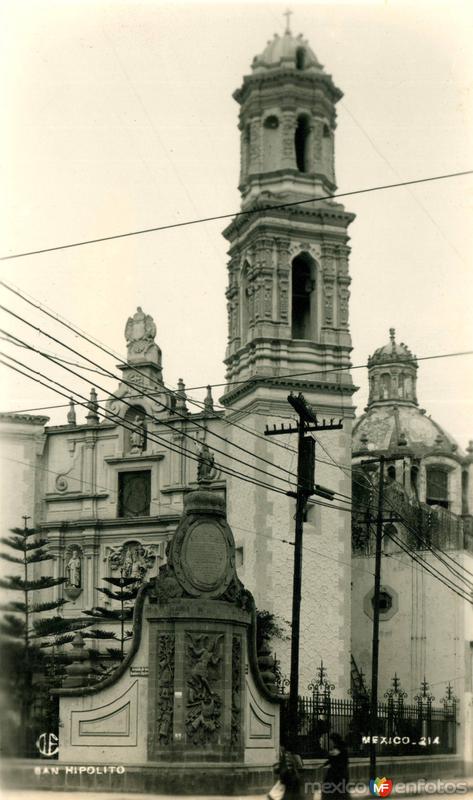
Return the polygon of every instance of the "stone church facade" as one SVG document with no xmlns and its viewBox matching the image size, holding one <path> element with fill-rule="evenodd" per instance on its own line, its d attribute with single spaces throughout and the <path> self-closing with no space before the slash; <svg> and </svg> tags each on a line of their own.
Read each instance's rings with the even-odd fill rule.
<svg viewBox="0 0 473 800">
<path fill-rule="evenodd" d="M 343 430 L 321 433 L 318 439 L 339 465 L 350 465 L 353 385 L 350 374 L 348 228 L 354 217 L 340 204 L 325 197 L 336 190 L 334 163 L 336 104 L 342 95 L 306 41 L 287 32 L 274 38 L 254 62 L 234 96 L 240 107 L 241 155 L 240 187 L 244 215 L 236 216 L 223 233 L 229 243 L 228 284 L 228 343 L 225 357 L 227 386 L 217 409 L 210 394 L 199 408 L 192 407 L 181 381 L 177 390 L 166 388 L 151 308 L 135 311 L 126 324 L 127 359 L 120 367 L 122 380 L 103 408 L 92 390 L 85 420 L 72 405 L 65 425 L 47 426 L 45 418 L 2 415 L 0 433 L 10 438 L 14 427 L 22 430 L 15 445 L 21 449 L 28 440 L 29 460 L 10 458 L 9 477 L 13 480 L 6 499 L 7 525 L 18 525 L 23 512 L 49 537 L 55 574 L 68 577 L 60 589 L 69 601 L 63 614 L 73 616 L 100 603 L 98 591 L 104 577 L 123 574 L 144 580 L 155 574 L 166 558 L 166 546 L 182 513 L 184 495 L 196 484 L 198 468 L 210 469 L 213 489 L 225 497 L 229 524 L 235 533 L 237 568 L 241 579 L 254 594 L 257 606 L 290 621 L 295 502 L 283 492 L 295 488 L 296 439 L 264 437 L 265 426 L 286 423 L 293 413 L 286 396 L 301 392 L 320 418 L 343 419 Z M 322 658 L 340 695 L 350 687 L 350 513 L 335 502 L 333 507 L 310 503 L 304 527 L 303 593 L 301 619 L 301 693 L 305 690 Z M 316 482 L 349 497 L 350 477 L 332 464 L 317 444 Z M 288 642 L 274 644 L 284 674 L 289 675 Z M 27 508 L 19 487 L 29 485 Z"/>
</svg>

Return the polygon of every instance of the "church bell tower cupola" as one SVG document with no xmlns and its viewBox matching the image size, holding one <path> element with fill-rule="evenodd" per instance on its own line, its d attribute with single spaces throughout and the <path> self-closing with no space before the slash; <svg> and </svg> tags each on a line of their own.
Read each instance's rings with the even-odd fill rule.
<svg viewBox="0 0 473 800">
<path fill-rule="evenodd" d="M 377 349 L 368 360 L 369 390 L 368 408 L 375 406 L 392 404 L 417 406 L 416 386 L 418 365 L 416 358 L 403 342 L 397 343 L 395 339 L 395 329 L 391 327 L 389 343 Z"/>
<path fill-rule="evenodd" d="M 241 156 L 240 189 L 244 214 L 236 217 L 223 233 L 230 243 L 228 302 L 229 340 L 226 356 L 228 393 L 232 383 L 260 376 L 324 372 L 351 392 L 352 386 L 348 370 L 351 341 L 348 325 L 349 298 L 348 239 L 347 228 L 355 217 L 329 197 L 336 191 L 334 160 L 335 105 L 342 95 L 302 35 L 292 35 L 288 24 L 283 35 L 276 35 L 253 61 L 251 74 L 244 77 L 242 85 L 233 95 L 240 106 Z"/>
<path fill-rule="evenodd" d="M 233 94 L 240 106 L 241 158 L 240 188 L 244 207 L 263 191 L 314 196 L 335 192 L 334 147 L 334 133 L 336 125 L 335 103 L 342 97 L 342 93 L 335 85 L 302 35 L 293 36 L 288 25 L 283 36 L 275 34 L 262 53 L 253 59 L 252 74 L 245 76 L 241 87 Z"/>
</svg>

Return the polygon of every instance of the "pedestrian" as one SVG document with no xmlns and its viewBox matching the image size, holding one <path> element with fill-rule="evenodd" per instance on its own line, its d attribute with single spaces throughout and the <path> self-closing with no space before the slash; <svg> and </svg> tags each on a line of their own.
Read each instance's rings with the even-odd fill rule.
<svg viewBox="0 0 473 800">
<path fill-rule="evenodd" d="M 332 733 L 329 738 L 330 740 L 330 748 L 327 760 L 324 765 L 327 769 L 322 786 L 322 800 L 350 800 L 348 788 L 349 778 L 347 746 L 342 737 L 336 733 Z"/>
<path fill-rule="evenodd" d="M 304 795 L 303 786 L 303 763 L 300 756 L 292 753 L 281 746 L 279 763 L 275 766 L 275 772 L 278 776 L 278 780 L 270 791 L 268 795 L 269 800 L 298 800 L 302 800 Z"/>
</svg>

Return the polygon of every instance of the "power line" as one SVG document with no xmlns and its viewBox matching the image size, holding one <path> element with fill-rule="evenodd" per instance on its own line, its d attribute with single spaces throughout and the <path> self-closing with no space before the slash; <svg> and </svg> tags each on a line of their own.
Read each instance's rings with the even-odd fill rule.
<svg viewBox="0 0 473 800">
<path fill-rule="evenodd" d="M 100 366 L 96 362 L 80 353 L 76 350 L 61 342 L 53 336 L 9 309 L 0 305 L 0 309 L 11 315 L 30 327 L 83 358 L 96 366 Z M 278 480 L 283 481 L 282 477 L 269 472 L 255 465 L 251 465 L 239 458 L 228 454 L 213 446 L 214 451 L 226 457 L 238 462 L 251 469 L 261 472 L 267 476 Z M 14 336 L 10 334 L 8 334 L 31 350 L 40 354 L 51 362 L 56 363 L 54 359 L 45 354 L 41 354 L 39 350 Z M 164 409 L 167 409 L 166 405 L 153 396 L 141 390 L 140 396 L 144 396 L 156 403 Z M 71 368 L 64 365 L 59 365 L 63 369 L 84 381 L 88 380 Z M 174 409 L 172 414 L 184 420 L 188 421 L 188 416 Z M 205 427 L 194 420 L 193 424 L 207 432 L 211 432 Z M 118 377 L 113 373 L 104 369 L 104 374 L 115 379 Z M 253 455 L 250 451 L 234 443 L 235 447 L 251 455 Z M 174 430 L 174 426 L 160 419 L 161 424 Z M 122 383 L 130 388 L 134 388 L 132 384 L 127 382 L 122 377 Z M 195 441 L 191 434 L 182 431 L 182 435 Z M 123 399 L 110 392 L 110 397 L 119 401 Z M 227 443 L 227 440 L 219 434 L 214 433 L 213 435 Z M 154 421 L 154 416 L 144 411 L 145 416 Z M 101 391 L 105 391 L 104 387 L 96 383 L 95 387 Z M 130 408 L 134 408 L 133 403 L 124 402 Z M 279 465 L 274 465 L 270 462 L 267 462 L 274 466 L 279 467 Z M 0 329 L 1 334 L 6 332 Z M 286 472 L 284 469 L 285 474 L 284 481 L 286 478 Z"/>
<path fill-rule="evenodd" d="M 59 341 L 54 337 L 33 325 L 20 316 L 15 314 L 4 307 L 0 306 L 2 309 L 15 316 L 23 322 L 31 326 L 36 330 L 42 333 L 72 352 L 91 363 L 95 367 L 101 366 L 75 349 L 70 347 L 64 343 Z M 60 319 L 56 318 L 49 312 L 44 310 L 37 304 L 25 297 L 18 291 L 9 286 L 4 282 L 0 280 L 0 284 L 28 303 L 41 311 L 50 317 L 54 318 L 67 328 L 75 333 L 74 327 Z M 247 454 L 283 471 L 284 471 L 286 477 L 287 470 L 259 455 L 251 452 L 235 442 L 231 442 L 229 444 Z M 101 345 L 96 343 L 88 336 L 81 332 L 79 335 L 91 344 L 93 344 L 109 356 L 111 352 Z M 227 439 L 216 432 L 212 431 L 209 431 L 210 434 L 226 443 L 228 443 Z M 116 379 L 117 375 L 108 371 L 102 373 Z M 152 382 L 159 386 L 160 390 L 169 391 L 161 384 L 156 381 Z M 122 379 L 122 383 L 133 389 L 133 385 Z M 173 412 L 178 416 L 187 419 L 186 416 L 176 411 Z M 195 421 L 196 425 L 206 430 L 205 426 L 200 425 Z M 156 398 L 152 398 L 155 402 L 160 403 Z M 139 372 L 135 367 L 134 372 Z M 150 396 L 148 395 L 143 392 L 144 396 Z M 259 469 L 256 465 L 254 468 Z M 165 408 L 164 404 L 160 404 Z"/>
<path fill-rule="evenodd" d="M 61 358 L 55 354 L 49 353 L 29 345 L 19 340 L 11 334 L 0 329 L 6 336 L 0 336 L 0 339 L 23 349 L 32 350 L 42 356 L 54 362 L 60 362 L 58 365 L 64 364 L 71 365 L 106 376 L 110 374 L 102 369 L 89 368 L 84 365 Z M 266 463 L 279 469 L 286 475 L 296 477 L 294 473 L 290 470 L 266 459 L 258 454 L 252 452 L 228 440 L 214 432 L 207 429 L 208 433 L 222 439 L 229 444 L 233 445 L 256 458 L 258 458 Z M 223 421 L 236 427 L 249 432 L 266 443 L 268 441 L 264 436 L 260 436 L 257 432 L 240 425 L 232 421 L 225 420 Z M 351 496 L 345 494 L 334 490 L 334 494 L 350 502 L 351 504 Z M 203 403 L 195 400 L 190 401 L 199 406 L 205 407 Z M 296 453 L 295 449 L 279 445 L 291 452 Z M 136 395 L 123 395 L 121 399 L 136 397 Z M 162 387 L 157 381 L 153 381 L 158 386 Z M 64 408 L 66 404 L 61 404 Z M 275 478 L 280 476 L 271 476 Z M 320 461 L 320 459 L 315 460 Z M 266 474 L 271 475 L 271 473 Z"/>
<path fill-rule="evenodd" d="M 402 525 L 422 542 L 423 540 L 419 533 L 411 527 L 407 521 L 393 504 L 388 497 L 385 497 L 386 502 L 394 512 L 400 519 Z M 443 560 L 433 549 L 428 543 L 424 542 L 437 557 L 454 575 L 465 583 L 470 587 L 471 583 L 461 576 L 447 564 Z M 456 566 L 462 569 L 473 577 L 473 574 L 443 550 L 441 548 L 437 548 L 441 554 L 453 561 Z M 320 440 L 314 436 L 314 438 L 322 448 L 327 455 L 333 460 L 334 464 L 344 471 L 343 467 L 339 465 Z M 371 485 L 372 488 L 376 490 L 375 486 L 369 475 L 366 475 L 367 479 Z M 353 481 L 363 487 L 363 484 L 359 481 Z"/>
<path fill-rule="evenodd" d="M 58 315 L 53 313 L 37 301 L 35 302 L 23 292 L 4 281 L 0 280 L 0 285 L 52 319 L 95 346 L 107 354 L 124 361 L 123 357 L 87 335 L 78 327 L 63 319 Z M 312 370 L 289 374 L 282 376 L 251 376 L 247 379 L 238 381 L 232 381 L 231 386 L 248 383 L 255 379 L 260 382 L 284 379 L 309 375 L 324 375 L 336 372 L 367 368 L 368 363 L 356 365 L 347 365 L 320 370 Z M 441 354 L 436 354 L 428 356 L 416 356 L 411 359 L 405 359 L 405 363 L 469 355 L 473 355 L 473 350 Z M 200 389 L 226 387 L 229 382 L 221 382 L 190 387 L 186 387 L 186 392 Z M 221 407 L 225 410 L 235 408 L 229 405 Z"/>
<path fill-rule="evenodd" d="M 464 600 L 473 605 L 473 598 L 464 594 L 465 590 L 452 582 L 447 576 L 443 575 L 433 568 L 431 570 L 430 566 L 413 551 L 408 548 L 396 537 L 389 532 L 385 533 L 391 539 L 405 552 L 415 561 L 421 565 L 425 570 Z"/>
<path fill-rule="evenodd" d="M 100 349 L 108 355 L 112 355 L 117 358 L 121 358 L 121 356 L 115 353 L 96 340 L 86 335 L 85 333 L 69 322 L 62 319 L 59 315 L 51 313 L 51 311 L 44 308 L 42 304 L 27 297 L 16 288 L 4 282 L 0 281 L 0 285 L 17 295 L 26 302 L 61 324 L 87 341 Z M 235 425 L 237 427 L 250 433 L 256 437 L 266 441 L 265 437 L 259 434 L 255 431 L 227 418 L 224 420 L 225 424 Z M 252 453 L 244 448 L 235 443 L 231 443 L 236 447 L 243 450 L 256 458 L 258 458 L 271 466 L 275 466 L 283 471 L 285 475 L 289 474 L 285 468 L 281 468 L 258 454 Z M 173 393 L 156 380 L 151 379 L 154 384 L 159 387 L 160 391 L 165 391 L 172 395 Z M 189 402 L 201 408 L 206 405 L 186 395 Z M 424 360 L 434 358 L 447 357 L 442 355 L 421 357 L 417 360 Z M 61 342 L 58 342 L 80 356 L 78 357 L 87 358 Z M 209 431 L 210 434 L 222 439 L 227 442 L 225 438 L 212 431 Z M 335 492 L 338 496 L 350 499 L 349 496 L 339 492 Z M 290 446 L 285 446 L 273 441 L 273 443 L 286 449 L 291 450 Z M 330 465 L 330 462 L 317 458 L 318 462 Z M 111 372 L 105 372 L 102 368 L 99 373 L 112 376 Z M 320 443 L 322 447 L 330 458 L 333 458 L 324 447 L 322 443 Z M 364 367 L 368 365 L 358 365 L 351 368 L 355 369 Z M 82 365 L 76 365 L 84 369 L 90 369 Z M 58 359 L 66 363 L 73 363 L 62 359 Z M 132 367 L 133 371 L 137 373 L 140 371 Z M 335 461 L 333 466 L 339 466 Z M 97 363 L 87 359 L 91 363 Z M 46 410 L 46 407 L 38 410 Z M 203 387 L 193 387 L 196 388 L 205 388 Z M 232 408 L 230 405 L 226 408 Z M 458 354 L 449 354 L 452 355 L 460 355 Z M 57 341 L 54 337 L 50 337 Z M 297 452 L 292 449 L 292 452 Z M 115 379 L 116 377 L 113 373 Z"/>
<path fill-rule="evenodd" d="M 259 207 L 246 210 L 196 219 L 117 234 L 50 247 L 0 257 L 0 261 L 13 259 L 67 249 L 114 240 L 166 230 L 237 217 L 269 212 L 311 203 L 363 194 L 395 188 L 463 176 L 473 174 L 473 169 L 464 171 L 440 175 L 365 188 L 342 193 L 331 194 L 285 203 Z"/>
<path fill-rule="evenodd" d="M 231 524 L 232 530 L 238 530 L 252 534 L 256 537 L 268 538 L 272 541 L 283 543 L 289 546 L 294 546 L 294 542 L 275 536 L 251 529 Z M 84 486 L 88 486 L 95 489 L 101 489 L 109 495 L 118 498 L 118 492 L 108 487 L 93 483 L 68 474 L 68 480 L 77 482 Z M 347 566 L 352 566 L 349 562 L 343 561 L 332 556 L 325 554 L 306 545 L 302 545 L 304 549 L 321 557 L 341 564 Z M 19 464 L 30 467 L 33 465 L 28 462 L 1 455 L 0 461 L 6 461 Z M 33 467 L 34 471 L 57 475 L 57 471 L 49 469 L 45 467 L 34 464 Z M 150 505 L 159 505 L 159 501 L 153 501 L 151 498 Z M 374 574 L 367 570 L 359 570 L 370 575 Z M 108 518 L 101 518 L 102 520 Z"/>
<path fill-rule="evenodd" d="M 45 336 L 102 370 L 103 375 L 117 379 L 116 375 L 108 370 L 101 368 L 99 364 L 55 337 L 4 306 L 0 306 L 4 311 Z M 278 464 L 270 461 L 259 454 L 253 453 L 235 442 L 230 442 L 223 436 L 214 431 L 210 431 L 207 427 L 194 420 L 194 425 L 241 451 L 283 472 L 285 481 L 289 471 Z M 261 468 L 255 465 L 251 465 L 235 456 L 230 456 L 214 446 L 213 449 L 218 453 L 241 463 L 247 467 L 263 473 L 266 476 L 282 481 L 282 477 Z M 55 363 L 55 358 L 24 342 L 6 331 L 0 330 L 2 332 L 28 349 L 38 353 L 49 360 Z M 141 394 L 166 409 L 165 404 L 161 402 L 154 396 L 142 390 Z M 64 369 L 82 380 L 86 380 L 83 376 L 66 366 L 60 365 Z M 189 417 L 174 409 L 173 414 L 187 421 Z M 133 390 L 133 385 L 122 378 L 121 382 Z M 190 434 L 183 432 L 183 435 L 194 440 Z M 111 393 L 110 396 L 118 400 L 122 399 Z M 104 388 L 96 384 L 97 388 L 104 392 Z M 145 412 L 146 416 L 153 419 L 152 415 Z M 162 420 L 162 424 L 169 426 L 170 425 Z M 134 404 L 126 403 L 130 408 Z M 159 388 L 163 388 L 160 383 Z"/>
<path fill-rule="evenodd" d="M 411 557 L 431 574 L 464 599 L 468 599 L 465 595 L 459 593 L 466 591 L 461 587 L 459 587 L 455 584 L 446 576 L 433 569 L 430 569 L 422 559 L 414 552 L 405 547 L 399 540 L 386 530 L 386 534 L 396 542 L 401 549 L 408 553 Z M 218 465 L 222 471 L 256 485 L 284 494 L 284 492 L 274 487 L 264 484 L 260 481 L 254 481 L 243 475 L 233 470 L 230 471 Z M 187 455 L 197 461 L 198 461 L 198 457 L 181 448 L 177 449 L 170 447 L 168 443 L 163 441 L 158 437 L 152 437 L 150 434 L 150 439 L 157 441 L 172 451 Z M 26 367 L 32 372 L 40 375 L 55 384 L 67 389 L 64 385 L 57 382 L 30 367 Z M 350 512 L 350 508 L 343 508 L 329 504 L 315 501 L 315 504 Z M 2 364 L 31 379 L 36 380 L 26 373 L 3 361 Z M 130 430 L 139 430 L 138 426 L 124 424 L 124 422 L 119 422 L 120 425 Z M 97 409 L 97 413 L 99 413 L 109 421 L 110 421 L 110 415 L 104 414 Z M 11 360 L 17 363 L 21 363 L 6 354 L 2 354 Z M 38 382 L 57 392 L 53 387 L 49 386 L 41 381 L 36 381 Z M 72 392 L 85 400 L 87 399 L 83 396 L 76 392 Z M 403 521 L 406 527 L 410 528 L 401 516 L 401 521 Z M 79 404 L 88 407 L 87 403 L 85 402 Z M 28 346 L 28 349 L 37 350 L 35 348 Z M 75 374 L 72 370 L 67 370 Z M 62 392 L 58 392 L 59 394 L 63 394 Z M 84 380 L 81 375 L 80 377 Z"/>
<path fill-rule="evenodd" d="M 31 367 L 26 367 L 32 372 L 61 387 L 67 391 L 67 394 L 52 387 L 3 361 L 0 361 L 4 366 L 8 367 L 53 391 L 65 397 L 69 397 L 72 394 L 82 398 L 82 402 L 78 401 L 79 405 L 89 408 L 87 398 L 78 392 L 67 387 Z M 245 481 L 254 485 L 286 496 L 287 492 L 277 487 L 269 485 L 259 478 L 253 479 L 237 470 L 227 466 L 225 467 L 215 461 L 217 468 L 222 472 Z M 160 437 L 154 434 L 148 433 L 149 439 L 158 443 L 173 452 L 185 455 L 198 462 L 199 458 L 187 449 L 174 447 Z M 119 421 L 117 417 L 109 412 L 105 413 L 97 409 L 97 413 L 107 421 L 125 428 L 132 431 L 141 429 L 132 423 L 126 425 L 124 421 Z M 333 509 L 351 513 L 351 508 L 338 506 L 331 503 L 325 503 L 321 501 L 312 501 L 319 505 Z M 25 365 L 7 354 L 0 351 L 0 354 L 20 365 L 25 367 Z M 189 434 L 185 434 L 182 430 L 181 433 L 189 438 L 195 443 L 195 439 Z M 223 453 L 222 454 L 231 460 L 241 460 Z M 275 477 L 279 478 L 279 476 L 272 476 L 262 470 L 259 470 L 270 477 Z M 61 367 L 74 374 L 74 370 L 71 370 L 66 367 Z M 256 467 L 252 467 L 245 462 L 241 462 L 253 469 L 259 469 Z M 166 424 L 171 430 L 175 430 L 174 426 Z M 36 348 L 28 345 L 28 349 L 35 350 Z M 131 408 L 133 408 L 133 404 L 125 403 Z M 153 417 L 145 412 L 146 416 Z M 116 397 L 112 393 L 110 397 Z M 81 376 L 77 376 L 84 380 Z"/>
<path fill-rule="evenodd" d="M 67 394 L 54 388 L 40 380 L 37 379 L 10 364 L 0 360 L 0 363 L 26 377 L 65 397 L 70 397 L 71 394 L 82 398 L 83 402 L 77 401 L 79 405 L 89 408 L 87 398 L 75 390 L 72 390 L 31 367 L 25 367 L 33 373 L 38 375 L 55 384 L 67 390 Z M 255 485 L 286 496 L 286 492 L 278 488 L 262 482 L 257 479 L 252 479 L 235 470 L 230 467 L 225 467 L 216 464 L 220 471 Z M 198 463 L 199 457 L 184 448 L 174 447 L 166 441 L 155 435 L 148 433 L 149 439 L 160 444 L 167 449 L 190 458 Z M 105 413 L 97 409 L 96 413 L 102 417 L 107 421 L 125 428 L 131 431 L 142 431 L 139 427 L 133 424 L 126 424 L 125 420 L 119 420 L 109 412 Z M 25 366 L 11 356 L 0 351 L 0 354 L 7 358 L 24 367 Z"/>
</svg>

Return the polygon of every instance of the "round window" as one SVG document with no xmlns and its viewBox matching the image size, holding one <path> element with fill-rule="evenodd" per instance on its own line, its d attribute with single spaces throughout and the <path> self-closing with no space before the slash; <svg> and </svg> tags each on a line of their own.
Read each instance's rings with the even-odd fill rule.
<svg viewBox="0 0 473 800">
<path fill-rule="evenodd" d="M 272 116 L 267 117 L 264 122 L 264 127 L 268 129 L 277 129 L 279 125 L 279 121 L 277 117 L 274 115 L 270 115 Z"/>
<path fill-rule="evenodd" d="M 385 613 L 391 610 L 393 603 L 393 598 L 389 593 L 385 591 L 381 591 L 379 597 L 379 610 L 380 614 Z M 373 609 L 375 604 L 374 602 L 375 598 L 372 596 L 371 602 Z"/>
</svg>

